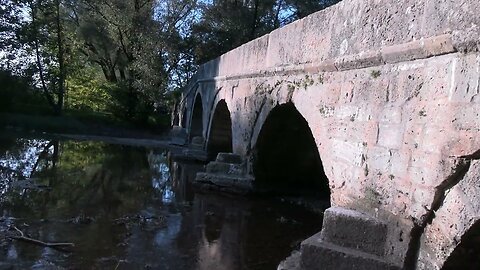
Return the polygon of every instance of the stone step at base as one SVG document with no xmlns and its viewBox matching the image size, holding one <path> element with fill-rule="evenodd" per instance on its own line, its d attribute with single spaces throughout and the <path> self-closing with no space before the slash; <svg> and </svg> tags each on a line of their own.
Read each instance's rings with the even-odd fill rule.
<svg viewBox="0 0 480 270">
<path fill-rule="evenodd" d="M 317 234 L 302 242 L 301 249 L 301 269 L 308 270 L 399 270 L 402 268 L 386 261 L 381 257 L 350 248 L 343 247 L 322 241 L 320 235 Z"/>
<path fill-rule="evenodd" d="M 193 183 L 195 187 L 204 190 L 211 191 L 211 190 L 236 194 L 247 194 L 253 192 L 253 178 L 248 176 L 231 176 L 218 174 L 204 173 L 197 173 L 194 183 Z"/>
<path fill-rule="evenodd" d="M 243 161 L 242 157 L 239 155 L 231 153 L 218 153 L 217 158 L 216 156 L 216 161 L 220 162 L 236 164 L 241 164 Z"/>
<path fill-rule="evenodd" d="M 388 230 L 386 224 L 377 219 L 353 210 L 337 207 L 330 207 L 325 211 L 324 216 L 323 225 L 321 233 L 321 237 L 323 241 L 340 245 L 344 247 L 357 249 L 364 252 L 373 254 L 383 256 Z"/>
<path fill-rule="evenodd" d="M 204 139 L 203 137 L 197 136 L 195 137 L 193 137 L 189 146 L 190 148 L 195 149 L 203 149 L 205 140 Z"/>
<path fill-rule="evenodd" d="M 170 140 L 170 145 L 174 145 L 183 146 L 187 144 L 187 139 L 182 137 L 172 137 Z"/>
<path fill-rule="evenodd" d="M 298 251 L 296 250 L 292 252 L 293 253 L 278 265 L 277 270 L 302 270 L 301 265 L 301 253 Z"/>
<path fill-rule="evenodd" d="M 240 164 L 236 164 L 220 162 L 215 161 L 207 164 L 206 168 L 206 172 L 209 173 L 214 174 L 218 174 L 230 176 L 240 176 L 244 174 L 244 167 Z"/>
</svg>

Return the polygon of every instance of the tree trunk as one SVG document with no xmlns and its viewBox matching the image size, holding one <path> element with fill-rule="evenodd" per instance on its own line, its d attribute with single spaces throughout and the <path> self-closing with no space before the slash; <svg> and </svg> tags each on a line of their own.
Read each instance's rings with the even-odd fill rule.
<svg viewBox="0 0 480 270">
<path fill-rule="evenodd" d="M 65 91 L 65 84 L 66 72 L 64 56 L 64 46 L 62 36 L 62 29 L 60 13 L 60 0 L 55 0 L 56 10 L 56 22 L 57 34 L 58 54 L 57 54 L 59 65 L 60 72 L 58 80 L 58 84 L 57 101 L 55 112 L 57 115 L 61 115 L 63 110 L 64 99 Z"/>
<path fill-rule="evenodd" d="M 35 51 L 36 63 L 39 73 L 40 80 L 42 88 L 42 92 L 44 96 L 48 103 L 55 112 L 56 105 L 53 97 L 46 84 L 45 77 L 43 70 L 43 65 L 41 60 L 38 36 L 37 22 L 36 11 L 37 6 L 34 1 L 30 1 L 32 2 L 29 2 L 31 10 L 32 22 L 32 24 L 34 32 L 34 47 Z"/>
</svg>

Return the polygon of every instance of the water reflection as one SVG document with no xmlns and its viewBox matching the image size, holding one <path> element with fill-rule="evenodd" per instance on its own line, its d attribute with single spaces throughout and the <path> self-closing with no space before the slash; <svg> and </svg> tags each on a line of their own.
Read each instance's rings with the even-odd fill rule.
<svg viewBox="0 0 480 270">
<path fill-rule="evenodd" d="M 0 142 L 1 206 L 4 215 L 0 219 L 0 232 L 4 235 L 13 233 L 7 226 L 9 222 L 23 230 L 33 238 L 48 242 L 63 241 L 73 242 L 76 246 L 72 253 L 65 253 L 0 237 L 0 266 L 12 269 L 66 267 L 70 269 L 135 269 L 139 268 L 162 269 L 273 269 L 303 239 L 320 229 L 321 217 L 304 209 L 279 200 L 256 200 L 195 193 L 191 184 L 197 171 L 204 169 L 202 164 L 175 162 L 166 151 L 105 144 L 96 142 L 83 142 L 15 139 Z"/>
</svg>

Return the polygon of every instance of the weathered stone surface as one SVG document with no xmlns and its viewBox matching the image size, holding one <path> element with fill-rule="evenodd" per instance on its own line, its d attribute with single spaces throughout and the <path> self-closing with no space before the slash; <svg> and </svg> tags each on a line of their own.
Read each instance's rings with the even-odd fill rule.
<svg viewBox="0 0 480 270">
<path fill-rule="evenodd" d="M 171 153 L 171 157 L 176 160 L 191 161 L 198 161 L 205 162 L 207 159 L 207 153 L 204 151 L 200 149 L 190 148 L 185 148 L 187 149 L 176 150 L 172 150 Z"/>
<path fill-rule="evenodd" d="M 386 47 L 382 48 L 382 57 L 386 63 L 395 63 L 407 61 L 417 59 L 421 59 L 427 57 L 428 54 L 424 46 L 422 41 L 412 41 L 412 42 L 396 45 Z"/>
<path fill-rule="evenodd" d="M 319 235 L 315 235 L 302 242 L 301 251 L 301 263 L 302 269 L 315 270 L 349 270 L 353 269 L 358 270 L 400 270 L 400 267 L 390 264 L 380 257 L 363 252 L 358 251 L 354 249 L 347 248 L 323 241 Z"/>
<path fill-rule="evenodd" d="M 235 164 L 241 164 L 243 161 L 241 156 L 236 154 L 230 153 L 219 153 L 216 158 L 216 161 L 221 162 Z"/>
<path fill-rule="evenodd" d="M 323 228 L 321 234 L 322 240 L 331 243 L 335 243 L 338 245 L 349 248 L 353 248 L 364 252 L 374 254 L 380 256 L 384 255 L 384 245 L 387 235 L 387 226 L 382 222 L 367 215 L 355 211 L 337 207 L 331 207 L 325 211 L 323 224 Z"/>
<path fill-rule="evenodd" d="M 186 129 L 178 126 L 174 126 L 170 132 L 170 144 L 175 145 L 183 145 L 187 144 L 188 138 Z"/>
<path fill-rule="evenodd" d="M 340 57 L 336 59 L 335 65 L 337 69 L 341 71 L 344 70 L 356 69 L 380 65 L 384 63 L 383 61 L 382 54 L 378 51 L 366 51 L 355 55 Z"/>
<path fill-rule="evenodd" d="M 480 221 L 480 160 L 472 160 L 470 165 L 468 166 L 468 170 L 457 185 L 450 189 L 443 202 L 443 206 L 436 212 L 434 222 L 429 226 L 427 226 L 426 231 L 421 240 L 423 248 L 420 249 L 420 261 L 423 263 L 419 269 L 440 269 L 448 257 L 459 243 L 463 236 L 475 223 Z"/>
<path fill-rule="evenodd" d="M 194 186 L 201 190 L 206 191 L 213 191 L 244 195 L 253 192 L 253 178 L 246 176 L 229 176 L 220 174 L 202 173 L 197 173 L 197 175 L 194 182 Z"/>
<path fill-rule="evenodd" d="M 403 1 L 346 0 L 235 49 L 201 67 L 184 93 L 179 113 L 185 108 L 190 116 L 195 96 L 201 94 L 203 103 L 203 134 L 208 137 L 212 119 L 212 110 L 220 100 L 225 100 L 231 113 L 233 153 L 241 156 L 245 164 L 245 175 L 252 174 L 258 136 L 271 110 L 281 104 L 291 102 L 305 119 L 315 140 L 329 182 L 332 205 L 358 210 L 380 219 L 387 225 L 388 230 L 385 260 L 403 264 L 408 246 L 410 228 L 427 214 L 434 200 L 436 189 L 455 172 L 454 157 L 470 155 L 480 149 L 480 54 L 478 49 L 480 37 L 480 2 L 472 0 L 407 0 Z M 441 265 L 455 245 L 450 237 L 460 237 L 465 230 L 448 229 L 445 217 L 435 219 L 427 226 L 420 250 L 420 265 Z M 456 214 L 463 228 L 467 228 L 469 218 L 461 212 L 470 213 L 472 205 L 465 202 L 465 207 L 455 203 L 466 200 L 455 185 L 448 196 L 459 195 L 452 202 L 447 202 L 436 212 L 446 217 L 449 210 Z M 229 184 L 217 175 L 205 179 L 212 183 Z M 468 193 L 473 199 L 480 191 L 476 190 Z M 191 127 L 191 116 L 186 118 L 186 126 Z"/>
<path fill-rule="evenodd" d="M 277 270 L 302 270 L 301 265 L 301 254 L 300 252 L 295 250 L 295 251 L 291 252 L 293 253 L 283 261 L 281 262 L 277 268 Z"/>
<path fill-rule="evenodd" d="M 209 173 L 213 174 L 234 175 L 241 175 L 245 172 L 244 171 L 243 165 L 236 163 L 236 164 L 221 162 L 210 162 L 206 167 L 206 172 Z"/>
</svg>

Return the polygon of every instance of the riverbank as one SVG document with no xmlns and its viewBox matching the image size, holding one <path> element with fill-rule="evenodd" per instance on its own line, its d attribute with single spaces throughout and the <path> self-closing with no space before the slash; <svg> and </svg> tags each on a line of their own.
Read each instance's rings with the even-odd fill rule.
<svg viewBox="0 0 480 270">
<path fill-rule="evenodd" d="M 0 130 L 4 133 L 9 133 L 13 134 L 17 133 L 44 134 L 46 133 L 51 134 L 74 135 L 81 134 L 87 136 L 92 136 L 145 139 L 156 140 L 165 140 L 169 128 L 165 125 L 161 125 L 146 128 L 133 125 L 134 124 L 114 120 L 103 116 L 87 115 L 68 115 L 60 116 L 40 115 L 9 113 L 0 113 Z"/>
</svg>

